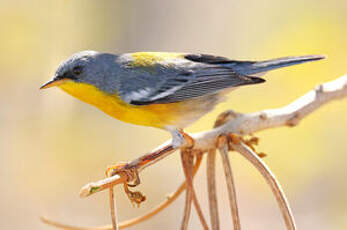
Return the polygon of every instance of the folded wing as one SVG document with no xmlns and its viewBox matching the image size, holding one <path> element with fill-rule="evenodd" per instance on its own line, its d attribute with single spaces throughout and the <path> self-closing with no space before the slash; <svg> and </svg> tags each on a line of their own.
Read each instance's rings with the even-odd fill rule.
<svg viewBox="0 0 347 230">
<path fill-rule="evenodd" d="M 261 83 L 266 80 L 258 77 L 243 75 L 236 72 L 227 64 L 233 61 L 226 58 L 211 55 L 191 54 L 186 54 L 183 59 L 170 59 L 157 63 L 150 68 L 134 67 L 132 69 L 131 80 L 129 78 L 122 83 L 120 90 L 122 98 L 130 104 L 135 105 L 161 104 L 178 102 L 194 98 L 217 93 L 225 89 L 244 85 Z"/>
</svg>

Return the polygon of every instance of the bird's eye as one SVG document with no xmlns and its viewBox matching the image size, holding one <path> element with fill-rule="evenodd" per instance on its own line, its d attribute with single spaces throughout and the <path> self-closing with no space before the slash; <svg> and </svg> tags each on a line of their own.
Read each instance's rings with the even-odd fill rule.
<svg viewBox="0 0 347 230">
<path fill-rule="evenodd" d="M 81 66 L 77 66 L 72 69 L 74 70 L 72 70 L 74 75 L 78 75 L 82 73 L 82 67 Z"/>
</svg>

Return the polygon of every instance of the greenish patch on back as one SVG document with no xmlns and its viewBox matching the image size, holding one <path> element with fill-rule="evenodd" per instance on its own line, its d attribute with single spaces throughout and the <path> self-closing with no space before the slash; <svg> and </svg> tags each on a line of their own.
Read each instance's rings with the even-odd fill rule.
<svg viewBox="0 0 347 230">
<path fill-rule="evenodd" d="M 131 66 L 134 67 L 154 67 L 156 64 L 160 62 L 164 62 L 165 60 L 179 58 L 183 57 L 183 54 L 177 53 L 154 52 L 153 52 L 139 52 L 135 53 L 132 53 L 131 56 L 133 59 L 132 63 L 128 64 Z"/>
</svg>

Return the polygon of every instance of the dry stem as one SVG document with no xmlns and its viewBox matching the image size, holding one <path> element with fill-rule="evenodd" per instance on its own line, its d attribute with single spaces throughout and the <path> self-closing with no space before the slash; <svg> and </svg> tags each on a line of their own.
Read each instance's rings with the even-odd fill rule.
<svg viewBox="0 0 347 230">
<path fill-rule="evenodd" d="M 181 158 L 187 185 L 187 195 L 188 197 L 188 192 L 190 192 L 192 197 L 192 200 L 196 209 L 199 218 L 202 225 L 203 229 L 207 230 L 209 229 L 203 214 L 199 203 L 196 194 L 193 183 L 193 160 L 194 156 L 190 149 L 190 148 L 186 149 L 182 149 L 181 152 Z M 182 229 L 186 229 L 184 227 L 186 227 L 185 224 L 188 224 L 189 217 L 189 213 L 185 213 L 183 220 L 182 225 Z M 201 153 L 197 154 L 201 156 Z M 187 223 L 183 222 L 187 220 Z M 191 210 L 186 210 L 189 211 Z"/>
<path fill-rule="evenodd" d="M 216 149 L 214 148 L 208 152 L 207 161 L 207 180 L 208 190 L 209 206 L 210 214 L 211 226 L 212 230 L 219 230 L 220 226 L 219 225 L 218 202 L 217 201 L 216 186 L 215 171 L 215 167 Z"/>
<path fill-rule="evenodd" d="M 234 150 L 238 152 L 254 165 L 263 176 L 270 187 L 277 201 L 280 208 L 286 224 L 288 230 L 296 230 L 294 219 L 290 209 L 289 204 L 279 183 L 275 177 L 267 166 L 254 151 L 242 142 L 238 143 L 233 143 L 232 141 L 231 145 Z"/>
<path fill-rule="evenodd" d="M 233 178 L 232 171 L 228 154 L 229 152 L 228 145 L 226 141 L 224 136 L 219 146 L 219 151 L 222 158 L 223 165 L 226 181 L 227 188 L 228 192 L 229 204 L 233 222 L 234 230 L 240 230 L 241 228 L 240 220 L 237 202 L 236 196 L 235 183 Z"/>
<path fill-rule="evenodd" d="M 193 191 L 192 180 L 190 170 L 190 163 L 192 163 L 192 159 L 190 150 L 185 149 L 184 151 L 182 148 L 181 153 L 181 159 L 184 172 L 186 179 L 187 184 L 186 195 L 183 218 L 181 224 L 181 230 L 187 230 L 188 228 L 189 220 L 191 211 L 191 207 L 193 196 Z"/>
<path fill-rule="evenodd" d="M 115 203 L 116 203 L 114 196 L 114 190 L 113 188 L 109 188 L 109 195 L 110 209 L 112 224 L 112 230 L 118 230 L 118 224 L 117 217 L 115 213 L 115 205 L 116 207 Z"/>
</svg>

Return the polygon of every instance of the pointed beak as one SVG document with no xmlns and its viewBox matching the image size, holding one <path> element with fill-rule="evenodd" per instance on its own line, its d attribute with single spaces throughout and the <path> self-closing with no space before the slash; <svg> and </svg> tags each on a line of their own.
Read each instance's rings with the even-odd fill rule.
<svg viewBox="0 0 347 230">
<path fill-rule="evenodd" d="M 61 78 L 59 79 L 53 78 L 53 80 L 51 80 L 41 86 L 40 89 L 45 89 L 55 86 L 57 86 L 67 81 L 68 80 L 70 79 L 66 78 Z"/>
</svg>

